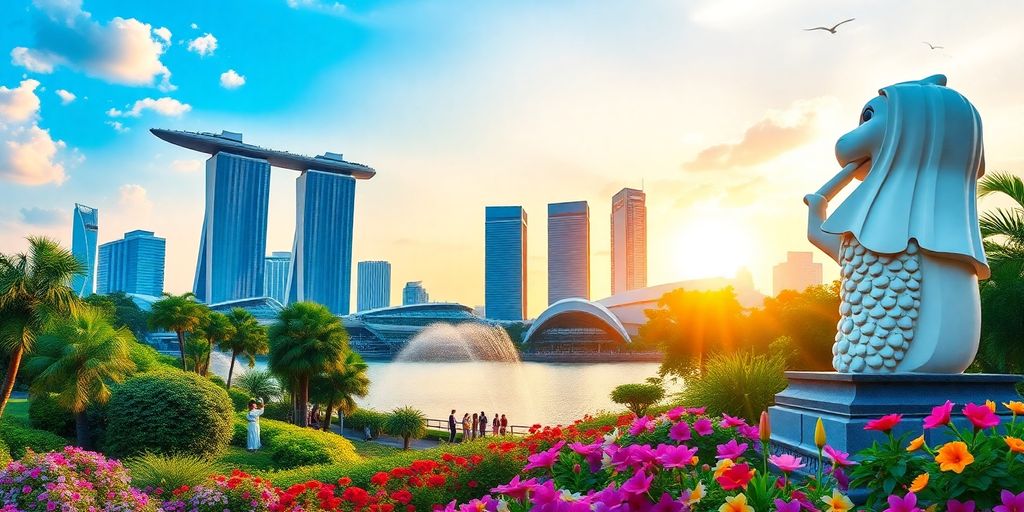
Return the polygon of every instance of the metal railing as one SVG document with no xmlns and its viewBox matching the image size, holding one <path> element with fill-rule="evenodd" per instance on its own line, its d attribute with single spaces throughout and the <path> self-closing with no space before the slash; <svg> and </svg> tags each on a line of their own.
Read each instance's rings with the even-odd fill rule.
<svg viewBox="0 0 1024 512">
<path fill-rule="evenodd" d="M 426 421 L 426 428 L 437 430 L 448 432 L 448 419 L 438 419 L 428 418 Z M 510 424 L 506 426 L 505 435 L 520 436 L 524 436 L 529 433 L 530 426 L 522 425 L 514 425 Z M 493 428 L 489 421 L 486 431 L 485 437 L 493 437 Z M 459 434 L 463 433 L 462 424 L 459 418 L 457 418 L 456 427 L 456 433 Z M 479 434 L 479 425 L 477 431 Z"/>
</svg>

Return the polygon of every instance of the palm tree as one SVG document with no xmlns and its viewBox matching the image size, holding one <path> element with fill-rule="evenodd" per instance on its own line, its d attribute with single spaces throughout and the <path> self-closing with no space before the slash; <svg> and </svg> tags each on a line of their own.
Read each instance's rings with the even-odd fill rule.
<svg viewBox="0 0 1024 512">
<path fill-rule="evenodd" d="M 238 387 L 246 392 L 253 397 L 261 398 L 267 402 L 276 401 L 281 397 L 282 391 L 281 386 L 277 379 L 270 371 L 261 369 L 251 369 L 240 376 L 237 383 Z"/>
<path fill-rule="evenodd" d="M 352 413 L 356 408 L 355 398 L 363 398 L 368 394 L 370 381 L 366 373 L 368 366 L 356 352 L 348 351 L 340 367 L 317 375 L 310 382 L 310 389 L 314 401 L 326 406 L 326 419 L 323 423 L 322 430 L 329 431 L 332 412 L 336 407 L 339 412 L 339 417 Z"/>
<path fill-rule="evenodd" d="M 1024 270 L 1024 180 L 1017 176 L 1007 172 L 995 172 L 983 178 L 978 185 L 978 191 L 980 198 L 995 195 L 1003 195 L 1014 201 L 1014 206 L 1007 208 L 995 208 L 985 212 L 980 216 L 979 223 L 987 257 L 993 267 L 1005 264 L 1013 265 L 1017 271 Z"/>
<path fill-rule="evenodd" d="M 41 237 L 29 237 L 29 252 L 12 255 L 0 255 L 0 353 L 9 355 L 8 364 L 0 394 L 0 419 L 2 417 L 15 383 L 23 356 L 31 349 L 36 338 L 43 330 L 50 317 L 71 316 L 80 306 L 81 301 L 69 286 L 72 276 L 83 273 L 85 269 L 82 263 L 55 241 Z"/>
<path fill-rule="evenodd" d="M 178 339 L 180 357 L 183 370 L 187 370 L 185 354 L 185 333 L 195 331 L 201 326 L 202 322 L 208 311 L 206 306 L 195 301 L 195 296 L 191 292 L 180 295 L 174 295 L 164 292 L 164 298 L 153 304 L 148 322 L 151 328 L 157 328 L 175 332 Z"/>
<path fill-rule="evenodd" d="M 279 313 L 277 322 L 269 328 L 269 368 L 284 379 L 294 394 L 295 424 L 305 427 L 309 424 L 306 410 L 309 394 L 309 379 L 315 375 L 340 367 L 348 350 L 348 336 L 340 319 L 321 304 L 309 302 L 296 302 L 286 307 Z"/>
<path fill-rule="evenodd" d="M 425 434 L 426 430 L 426 418 L 422 412 L 410 406 L 405 406 L 394 410 L 388 416 L 386 420 L 385 431 L 390 434 L 403 438 L 403 449 L 408 451 L 412 437 L 419 438 Z"/>
<path fill-rule="evenodd" d="M 207 340 L 193 332 L 186 337 L 185 353 L 187 366 L 186 369 L 191 368 L 196 374 L 204 375 L 210 356 L 210 346 Z"/>
<path fill-rule="evenodd" d="M 267 331 L 265 327 L 260 324 L 252 313 L 242 308 L 235 308 L 226 316 L 234 328 L 233 335 L 218 343 L 218 348 L 231 352 L 231 360 L 227 380 L 227 388 L 230 389 L 232 384 L 233 371 L 236 360 L 240 355 L 246 357 L 250 370 L 255 364 L 255 355 L 266 354 L 269 348 Z"/>
<path fill-rule="evenodd" d="M 25 365 L 26 374 L 32 376 L 32 393 L 55 393 L 58 403 L 74 415 L 78 445 L 85 448 L 91 448 L 89 426 L 85 416 L 88 405 L 106 403 L 111 394 L 109 382 L 123 382 L 126 376 L 136 368 L 130 356 L 130 346 L 137 341 L 131 331 L 124 327 L 114 328 L 101 311 L 87 306 L 70 316 L 56 319 L 40 337 Z"/>
<path fill-rule="evenodd" d="M 195 366 L 196 371 L 205 377 L 207 375 L 209 367 L 209 359 L 214 347 L 219 345 L 230 338 L 235 335 L 235 327 L 225 314 L 210 310 L 201 323 L 199 328 L 195 333 L 196 336 L 205 339 L 208 345 L 206 352 L 206 358 L 201 365 Z"/>
</svg>

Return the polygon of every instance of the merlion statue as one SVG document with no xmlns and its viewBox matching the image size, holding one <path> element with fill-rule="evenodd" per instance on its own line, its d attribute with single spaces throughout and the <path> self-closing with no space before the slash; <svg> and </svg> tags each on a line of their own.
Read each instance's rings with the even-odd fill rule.
<svg viewBox="0 0 1024 512">
<path fill-rule="evenodd" d="M 836 156 L 843 170 L 816 193 L 804 197 L 809 209 L 807 238 L 841 265 L 841 316 L 833 348 L 833 365 L 837 371 L 859 373 L 962 373 L 974 359 L 979 345 L 981 318 L 978 280 L 990 276 L 980 234 L 976 201 L 977 180 L 985 170 L 980 114 L 964 96 L 946 86 L 946 76 L 937 75 L 918 81 L 900 83 L 883 88 L 862 110 L 859 126 L 836 141 Z M 861 181 L 826 219 L 827 202 L 855 178 Z"/>
</svg>

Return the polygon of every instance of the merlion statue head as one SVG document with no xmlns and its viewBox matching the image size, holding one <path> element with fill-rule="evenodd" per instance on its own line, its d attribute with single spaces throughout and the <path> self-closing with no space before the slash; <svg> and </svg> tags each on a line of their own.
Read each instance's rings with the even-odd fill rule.
<svg viewBox="0 0 1024 512">
<path fill-rule="evenodd" d="M 945 75 L 935 75 L 922 80 L 898 83 L 881 89 L 862 109 L 858 126 L 837 140 L 836 153 L 839 164 L 860 163 L 855 175 L 862 182 L 822 225 L 823 231 L 840 235 L 850 233 L 867 248 L 878 253 L 898 253 L 904 251 L 911 239 L 930 252 L 962 260 L 973 265 L 979 278 L 987 278 L 989 271 L 982 246 L 977 216 L 976 193 L 977 180 L 985 172 L 981 118 L 976 109 L 963 95 L 947 87 Z"/>
</svg>

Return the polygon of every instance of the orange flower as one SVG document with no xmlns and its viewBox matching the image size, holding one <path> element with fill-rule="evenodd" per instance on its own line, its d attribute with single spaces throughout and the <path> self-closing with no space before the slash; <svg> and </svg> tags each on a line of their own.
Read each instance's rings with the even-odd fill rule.
<svg viewBox="0 0 1024 512">
<path fill-rule="evenodd" d="M 747 504 L 747 499 L 744 494 L 740 494 L 732 497 L 726 497 L 725 503 L 719 507 L 719 512 L 754 512 L 754 509 Z"/>
<path fill-rule="evenodd" d="M 962 473 L 965 467 L 974 461 L 974 456 L 969 452 L 966 443 L 959 441 L 947 443 L 940 448 L 935 459 L 940 465 L 940 471 L 952 471 L 956 473 Z"/>
<path fill-rule="evenodd" d="M 715 465 L 714 470 L 714 474 L 715 478 L 719 477 L 727 470 L 736 463 L 730 459 L 722 459 Z"/>
<path fill-rule="evenodd" d="M 1004 440 L 1010 450 L 1011 451 L 1017 453 L 1024 453 L 1024 440 L 1015 437 L 1009 436 L 1005 436 Z"/>
<path fill-rule="evenodd" d="M 909 492 L 917 493 L 924 489 L 927 485 L 930 477 L 929 473 L 926 472 L 919 475 L 913 480 L 911 485 L 909 488 Z"/>
<path fill-rule="evenodd" d="M 915 451 L 921 448 L 925 443 L 924 435 L 922 435 L 913 439 L 909 444 L 906 449 L 906 451 L 911 452 Z"/>
<path fill-rule="evenodd" d="M 990 400 L 986 400 L 985 405 L 993 412 L 997 411 L 996 410 L 996 405 L 994 401 Z"/>
<path fill-rule="evenodd" d="M 838 489 L 834 489 L 831 496 L 826 495 L 820 499 L 826 504 L 826 512 L 846 512 L 853 509 L 854 505 L 850 499 L 841 493 Z"/>
<path fill-rule="evenodd" d="M 1024 415 L 1024 402 L 1018 401 L 1012 401 L 1010 402 L 1005 402 L 1002 404 L 1014 414 L 1017 415 Z"/>
</svg>

